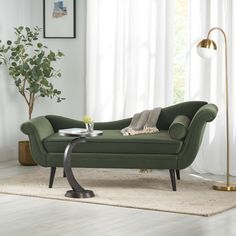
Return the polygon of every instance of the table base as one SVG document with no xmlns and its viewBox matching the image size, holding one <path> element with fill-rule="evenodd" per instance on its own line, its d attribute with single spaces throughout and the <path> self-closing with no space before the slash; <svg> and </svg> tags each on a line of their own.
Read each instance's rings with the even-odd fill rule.
<svg viewBox="0 0 236 236">
<path fill-rule="evenodd" d="M 91 198 L 95 196 L 94 192 L 90 190 L 87 190 L 79 191 L 70 190 L 66 192 L 65 196 L 71 198 Z"/>
</svg>

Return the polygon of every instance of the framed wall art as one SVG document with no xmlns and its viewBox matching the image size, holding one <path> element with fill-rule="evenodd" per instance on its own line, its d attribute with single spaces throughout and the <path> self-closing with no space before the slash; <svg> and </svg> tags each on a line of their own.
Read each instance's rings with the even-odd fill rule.
<svg viewBox="0 0 236 236">
<path fill-rule="evenodd" d="M 76 36 L 76 0 L 43 0 L 43 22 L 44 34 L 44 38 L 75 38 Z"/>
</svg>

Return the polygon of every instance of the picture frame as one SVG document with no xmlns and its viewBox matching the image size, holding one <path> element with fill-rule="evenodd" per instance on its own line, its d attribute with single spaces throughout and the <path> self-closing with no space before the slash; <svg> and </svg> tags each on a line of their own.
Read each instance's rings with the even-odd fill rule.
<svg viewBox="0 0 236 236">
<path fill-rule="evenodd" d="M 46 38 L 76 38 L 76 0 L 43 0 L 43 37 Z"/>
</svg>

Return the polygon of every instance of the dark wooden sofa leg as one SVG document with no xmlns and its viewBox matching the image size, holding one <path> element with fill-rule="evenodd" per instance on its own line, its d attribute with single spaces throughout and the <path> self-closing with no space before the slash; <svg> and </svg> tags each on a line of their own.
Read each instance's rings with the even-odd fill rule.
<svg viewBox="0 0 236 236">
<path fill-rule="evenodd" d="M 54 180 L 56 169 L 56 167 L 51 167 L 50 175 L 49 184 L 49 188 L 52 188 Z"/>
<path fill-rule="evenodd" d="M 175 170 L 173 169 L 171 169 L 169 170 L 170 174 L 171 182 L 172 186 L 172 190 L 175 191 L 176 191 L 176 183 L 175 174 Z"/>
<path fill-rule="evenodd" d="M 179 181 L 180 179 L 180 170 L 176 169 L 176 176 Z"/>
</svg>

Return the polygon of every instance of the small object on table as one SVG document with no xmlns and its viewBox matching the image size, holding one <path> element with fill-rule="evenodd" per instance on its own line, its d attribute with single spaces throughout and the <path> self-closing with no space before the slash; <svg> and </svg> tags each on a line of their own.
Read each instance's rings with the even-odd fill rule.
<svg viewBox="0 0 236 236">
<path fill-rule="evenodd" d="M 86 129 L 88 132 L 93 132 L 94 126 L 94 122 L 92 118 L 90 116 L 86 115 L 83 117 L 83 122 L 85 123 Z"/>
<path fill-rule="evenodd" d="M 93 132 L 94 128 L 94 123 L 86 123 L 86 131 L 90 133 Z"/>
<path fill-rule="evenodd" d="M 59 135 L 64 136 L 76 137 L 67 145 L 67 146 L 64 153 L 64 169 L 66 176 L 67 179 L 72 189 L 73 190 L 68 190 L 65 195 L 66 197 L 75 198 L 88 198 L 96 196 L 94 195 L 93 191 L 84 189 L 77 181 L 74 176 L 71 167 L 71 154 L 72 152 L 74 147 L 80 143 L 85 143 L 87 137 L 94 137 L 99 136 L 103 134 L 103 131 L 98 130 L 94 130 L 91 132 L 89 132 L 85 129 L 79 128 L 72 128 L 68 129 L 65 129 L 59 130 Z"/>
</svg>

